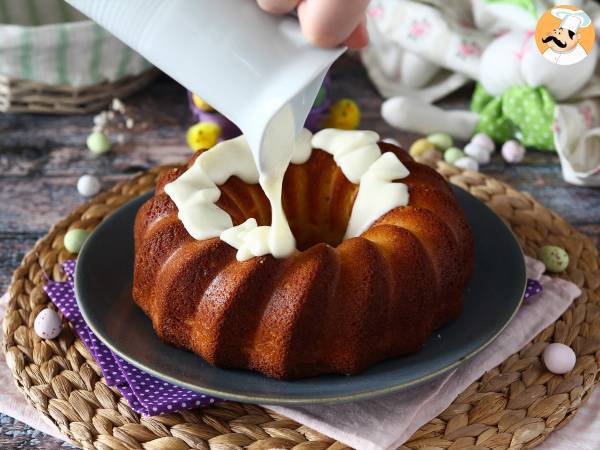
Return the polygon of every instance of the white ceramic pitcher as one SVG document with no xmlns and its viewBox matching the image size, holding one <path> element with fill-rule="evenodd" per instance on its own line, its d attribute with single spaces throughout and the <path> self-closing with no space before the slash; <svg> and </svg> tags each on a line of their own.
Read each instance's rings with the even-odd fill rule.
<svg viewBox="0 0 600 450">
<path fill-rule="evenodd" d="M 327 70 L 344 49 L 322 49 L 314 47 L 303 38 L 296 18 L 286 16 L 275 16 L 264 12 L 251 0 L 67 0 L 70 4 L 94 20 L 188 89 L 197 94 L 232 121 L 242 130 L 255 154 L 255 159 L 260 166 L 263 159 L 259 153 L 267 126 L 276 113 L 289 104 L 292 110 L 296 134 L 300 130 L 311 108 Z"/>
</svg>

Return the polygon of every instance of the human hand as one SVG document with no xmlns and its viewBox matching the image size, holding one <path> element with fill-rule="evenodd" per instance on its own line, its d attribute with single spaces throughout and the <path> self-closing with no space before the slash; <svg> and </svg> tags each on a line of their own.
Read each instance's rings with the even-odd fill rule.
<svg viewBox="0 0 600 450">
<path fill-rule="evenodd" d="M 298 16 L 303 33 L 308 40 L 319 47 L 333 47 L 342 44 L 354 49 L 362 48 L 368 44 L 368 36 L 365 23 L 365 11 L 370 0 L 257 0 L 258 5 L 265 11 L 276 14 L 285 14 L 297 7 Z"/>
</svg>

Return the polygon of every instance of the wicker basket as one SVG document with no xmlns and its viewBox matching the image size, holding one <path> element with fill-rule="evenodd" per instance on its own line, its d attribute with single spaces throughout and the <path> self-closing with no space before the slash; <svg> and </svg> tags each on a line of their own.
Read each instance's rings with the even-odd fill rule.
<svg viewBox="0 0 600 450">
<path fill-rule="evenodd" d="M 83 16 L 61 0 L 0 0 L 0 111 L 7 112 L 64 113 L 82 113 L 102 109 L 115 97 L 124 97 L 147 85 L 158 73 L 147 61 L 96 24 Z"/>
</svg>

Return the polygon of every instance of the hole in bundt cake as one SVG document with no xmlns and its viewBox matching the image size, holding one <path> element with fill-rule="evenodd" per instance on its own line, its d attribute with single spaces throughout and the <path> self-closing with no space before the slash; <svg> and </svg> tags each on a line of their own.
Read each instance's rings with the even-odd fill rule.
<svg viewBox="0 0 600 450">
<path fill-rule="evenodd" d="M 298 250 L 303 251 L 319 243 L 325 243 L 335 247 L 342 242 L 349 220 L 358 187 L 347 180 L 330 155 L 320 150 L 313 150 L 313 156 L 307 163 L 300 165 L 291 164 L 288 168 L 284 181 L 282 200 L 285 213 L 295 238 Z M 221 188 L 222 196 L 217 204 L 231 215 L 235 226 L 251 218 L 255 218 L 260 226 L 270 224 L 271 215 L 269 202 L 258 184 L 250 185 L 233 176 Z"/>
</svg>

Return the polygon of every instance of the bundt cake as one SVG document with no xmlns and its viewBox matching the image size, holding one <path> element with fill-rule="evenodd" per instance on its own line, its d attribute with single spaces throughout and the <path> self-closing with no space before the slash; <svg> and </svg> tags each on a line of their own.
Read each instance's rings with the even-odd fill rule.
<svg viewBox="0 0 600 450">
<path fill-rule="evenodd" d="M 171 344 L 194 352 L 217 367 L 253 369 L 271 377 L 291 379 L 329 373 L 354 374 L 384 359 L 418 351 L 434 330 L 457 317 L 462 307 L 463 290 L 473 269 L 474 248 L 471 230 L 448 183 L 432 169 L 416 162 L 399 147 L 379 141 L 374 132 L 324 130 L 307 139 L 308 149 L 299 149 L 284 177 L 282 192 L 283 208 L 295 240 L 295 252 L 284 258 L 275 258 L 264 249 L 248 248 L 227 234 L 233 229 L 261 230 L 271 223 L 271 206 L 251 171 L 246 173 L 237 166 L 210 179 L 192 170 L 219 152 L 219 146 L 244 147 L 243 137 L 196 154 L 185 167 L 169 170 L 159 178 L 155 194 L 139 210 L 135 223 L 134 300 L 150 318 L 158 337 Z M 239 158 L 222 157 L 223 164 L 236 165 Z M 371 218 L 365 221 L 364 209 L 371 209 Z M 375 172 L 388 180 L 370 179 Z M 202 220 L 209 213 L 213 215 L 206 225 Z M 395 206 L 388 200 L 396 196 L 399 200 Z"/>
</svg>

